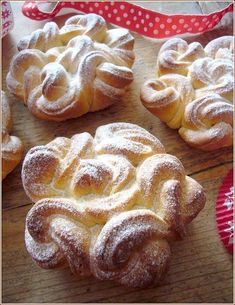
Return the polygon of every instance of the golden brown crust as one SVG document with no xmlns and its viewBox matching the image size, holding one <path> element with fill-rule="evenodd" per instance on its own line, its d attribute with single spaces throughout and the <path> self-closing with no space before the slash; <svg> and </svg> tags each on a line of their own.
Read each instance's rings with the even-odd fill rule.
<svg viewBox="0 0 235 305">
<path fill-rule="evenodd" d="M 17 166 L 20 161 L 22 157 L 23 151 L 23 146 L 21 141 L 18 137 L 12 136 L 10 134 L 12 126 L 12 120 L 10 108 L 9 103 L 5 94 L 5 92 L 1 91 L 1 98 L 2 120 L 2 143 L 1 147 L 2 159 L 2 179 L 3 179 Z"/>
<path fill-rule="evenodd" d="M 70 139 L 66 138 L 57 138 L 46 145 L 33 148 L 27 154 L 23 164 L 22 173 L 23 186 L 28 196 L 36 203 L 27 215 L 25 236 L 27 249 L 34 260 L 43 268 L 53 268 L 68 264 L 74 273 L 84 275 L 91 273 L 97 278 L 114 280 L 127 286 L 136 287 L 143 287 L 158 281 L 165 273 L 168 267 L 170 255 L 168 240 L 177 235 L 181 237 L 185 234 L 185 225 L 194 219 L 205 204 L 205 197 L 202 187 L 194 180 L 186 176 L 183 166 L 177 158 L 167 154 L 159 140 L 142 128 L 134 124 L 122 123 L 113 123 L 98 128 L 94 138 L 88 133 L 77 134 Z"/>
<path fill-rule="evenodd" d="M 117 29 L 107 30 L 103 17 L 93 14 L 75 16 L 69 19 L 60 30 L 54 22 L 47 23 L 42 30 L 38 30 L 21 40 L 19 44 L 19 52 L 12 60 L 7 78 L 7 85 L 10 91 L 22 99 L 32 113 L 39 118 L 45 120 L 62 121 L 80 116 L 88 112 L 103 109 L 120 100 L 124 94 L 126 87 L 133 81 L 133 73 L 131 67 L 134 61 L 134 55 L 133 51 L 134 39 L 126 29 Z"/>
<path fill-rule="evenodd" d="M 162 46 L 158 54 L 157 69 L 158 78 L 146 81 L 142 86 L 140 93 L 140 98 L 143 104 L 147 109 L 170 127 L 179 129 L 179 133 L 182 137 L 189 145 L 202 150 L 213 150 L 232 145 L 232 124 L 231 119 L 233 115 L 233 106 L 228 104 L 233 100 L 234 75 L 233 70 L 233 36 L 223 36 L 212 41 L 203 49 L 201 45 L 196 42 L 188 45 L 187 42 L 179 38 L 175 38 L 168 41 Z"/>
</svg>

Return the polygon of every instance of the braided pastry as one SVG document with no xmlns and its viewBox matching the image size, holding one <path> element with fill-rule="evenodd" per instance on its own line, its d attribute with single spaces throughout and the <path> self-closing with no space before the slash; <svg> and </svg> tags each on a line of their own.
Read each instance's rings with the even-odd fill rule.
<svg viewBox="0 0 235 305">
<path fill-rule="evenodd" d="M 169 73 L 175 73 L 183 75 L 187 75 L 188 71 L 188 67 L 197 59 L 205 56 L 205 52 L 201 44 L 197 42 L 192 42 L 194 43 L 189 44 L 181 38 L 173 38 L 164 43 L 160 50 L 158 55 L 157 66 L 157 75 L 161 75 Z"/>
<path fill-rule="evenodd" d="M 191 102 L 194 97 L 194 90 L 189 80 L 184 76 L 176 74 L 166 74 L 157 79 L 153 79 L 145 82 L 141 89 L 140 96 L 142 102 L 145 107 L 152 113 L 157 116 L 171 128 L 178 128 L 181 126 L 181 122 L 184 111 L 186 105 Z"/>
<path fill-rule="evenodd" d="M 168 267 L 170 256 L 169 240 L 176 236 L 183 237 L 185 233 L 185 226 L 195 218 L 205 204 L 205 197 L 202 187 L 194 180 L 186 175 L 182 164 L 176 157 L 166 154 L 164 148 L 158 139 L 139 126 L 126 123 L 113 123 L 98 128 L 94 138 L 88 133 L 74 135 L 71 139 L 65 138 L 57 138 L 46 145 L 33 148 L 27 154 L 23 164 L 22 173 L 23 186 L 28 196 L 36 203 L 29 212 L 26 219 L 25 239 L 27 250 L 37 264 L 43 268 L 53 268 L 65 265 L 69 265 L 73 273 L 81 275 L 93 274 L 96 278 L 104 280 L 114 280 L 129 287 L 143 287 L 159 281 L 165 273 Z"/>
<path fill-rule="evenodd" d="M 133 81 L 133 74 L 131 69 L 134 59 L 133 47 L 134 39 L 126 29 L 117 29 L 107 30 L 105 22 L 102 17 L 92 14 L 81 16 L 75 16 L 67 20 L 66 24 L 59 30 L 56 24 L 52 22 L 45 25 L 44 29 L 35 31 L 29 36 L 20 41 L 19 46 L 20 51 L 12 60 L 7 78 L 7 85 L 10 91 L 22 99 L 32 113 L 37 117 L 46 120 L 61 121 L 81 116 L 86 113 L 103 109 L 120 100 L 124 94 L 126 87 Z"/>
<path fill-rule="evenodd" d="M 205 48 L 205 52 L 207 56 L 214 59 L 219 58 L 221 58 L 233 60 L 234 41 L 233 36 L 222 36 L 209 42 Z"/>
<path fill-rule="evenodd" d="M 1 98 L 2 120 L 2 144 L 1 148 L 2 158 L 2 179 L 4 179 L 17 165 L 20 161 L 22 157 L 23 151 L 23 146 L 21 141 L 18 137 L 14 136 L 11 136 L 9 133 L 11 132 L 12 126 L 12 120 L 10 108 L 9 103 L 5 94 L 5 92 L 1 91 Z"/>
<path fill-rule="evenodd" d="M 229 60 L 223 59 L 213 59 L 208 57 L 204 57 L 206 58 L 199 59 L 194 62 L 189 69 L 189 77 L 191 81 L 193 86 L 196 90 L 196 97 L 207 95 L 213 93 L 218 94 L 232 102 L 233 98 L 233 84 L 234 80 L 233 75 L 233 62 Z"/>
<path fill-rule="evenodd" d="M 233 142 L 233 106 L 226 100 L 219 95 L 211 93 L 194 100 L 194 101 L 186 106 L 184 117 L 181 128 L 179 129 L 179 133 L 184 140 L 190 145 L 194 147 L 199 148 L 203 150 L 213 150 L 219 147 L 231 146 Z"/>
<path fill-rule="evenodd" d="M 232 127 L 233 106 L 231 105 L 233 98 L 233 84 L 234 80 L 233 69 L 233 36 L 223 36 L 212 41 L 202 50 L 200 44 L 196 43 L 188 45 L 184 40 L 176 38 L 168 41 L 162 46 L 159 53 L 157 66 L 159 77 L 155 79 L 148 80 L 143 85 L 140 92 L 140 98 L 144 106 L 152 113 L 172 128 L 179 129 L 179 133 L 188 144 L 199 149 L 206 150 L 211 150 L 232 145 Z M 187 62 L 182 60 L 182 56 L 188 58 Z M 210 100 L 210 107 L 206 104 Z M 200 53 L 195 51 L 200 49 Z"/>
</svg>

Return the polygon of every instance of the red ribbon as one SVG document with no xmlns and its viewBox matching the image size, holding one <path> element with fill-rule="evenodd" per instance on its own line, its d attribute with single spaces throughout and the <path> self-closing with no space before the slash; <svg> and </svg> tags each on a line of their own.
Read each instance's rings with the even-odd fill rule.
<svg viewBox="0 0 235 305">
<path fill-rule="evenodd" d="M 147 9 L 141 7 L 125 1 L 121 1 L 113 2 L 109 1 L 95 2 L 57 2 L 54 8 L 51 12 L 41 12 L 38 6 L 39 1 L 34 2 L 30 1 L 25 1 L 22 10 L 23 14 L 31 19 L 40 21 L 54 18 L 63 8 L 71 8 L 84 13 L 95 13 L 102 16 L 107 22 L 126 28 L 139 34 L 153 38 L 165 38 L 180 34 L 188 33 L 193 34 L 202 33 L 210 30 L 216 26 L 227 12 L 233 12 L 233 3 L 230 4 L 225 8 L 219 11 L 206 15 L 167 15 Z"/>
</svg>

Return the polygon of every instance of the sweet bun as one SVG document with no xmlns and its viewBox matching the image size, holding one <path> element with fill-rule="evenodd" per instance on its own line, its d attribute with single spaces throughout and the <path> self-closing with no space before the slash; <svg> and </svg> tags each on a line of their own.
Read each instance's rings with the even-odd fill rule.
<svg viewBox="0 0 235 305">
<path fill-rule="evenodd" d="M 143 104 L 147 109 L 170 127 L 175 129 L 179 129 L 179 133 L 182 137 L 189 145 L 202 150 L 213 150 L 233 145 L 232 136 L 233 98 L 234 76 L 233 68 L 234 64 L 233 59 L 233 36 L 224 36 L 209 42 L 207 46 L 203 49 L 201 45 L 196 42 L 188 45 L 186 41 L 176 38 L 167 41 L 160 49 L 157 62 L 157 78 L 148 80 L 142 85 L 140 93 L 140 98 Z"/>
<path fill-rule="evenodd" d="M 98 127 L 94 138 L 88 133 L 75 134 L 71 139 L 65 138 L 57 138 L 46 145 L 32 148 L 25 157 L 22 170 L 22 180 L 25 191 L 35 204 L 28 213 L 26 220 L 25 240 L 27 250 L 35 262 L 43 268 L 52 268 L 69 265 L 73 273 L 86 276 L 91 274 L 102 280 L 113 280 L 129 287 L 144 287 L 158 282 L 165 274 L 169 266 L 170 254 L 169 241 L 173 238 L 182 238 L 185 234 L 186 225 L 192 221 L 204 206 L 205 202 L 205 196 L 202 187 L 194 180 L 186 175 L 182 163 L 175 157 L 166 153 L 164 148 L 158 139 L 142 128 L 136 125 L 127 123 L 115 123 Z"/>
<path fill-rule="evenodd" d="M 10 108 L 10 106 L 7 98 L 5 92 L 1 91 L 1 98 L 2 120 L 2 143 L 1 147 L 2 159 L 2 179 L 3 179 L 17 166 L 20 161 L 22 157 L 23 151 L 23 145 L 21 141 L 18 137 L 14 136 L 11 136 L 10 134 L 12 127 L 12 118 Z"/>
<path fill-rule="evenodd" d="M 124 94 L 127 87 L 133 80 L 133 73 L 131 67 L 134 61 L 134 55 L 133 51 L 134 39 L 126 29 L 115 29 L 107 30 L 106 24 L 103 18 L 94 14 L 72 16 L 60 30 L 54 22 L 47 23 L 42 30 L 38 30 L 21 40 L 18 45 L 19 53 L 15 55 L 11 62 L 9 72 L 7 76 L 7 85 L 9 90 L 24 101 L 31 113 L 42 120 L 62 121 L 80 116 L 86 113 L 101 110 L 120 100 Z"/>
</svg>

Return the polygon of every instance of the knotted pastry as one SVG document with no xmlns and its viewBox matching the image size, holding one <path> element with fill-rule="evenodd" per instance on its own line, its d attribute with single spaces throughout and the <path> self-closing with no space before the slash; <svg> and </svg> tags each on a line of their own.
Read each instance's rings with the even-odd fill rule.
<svg viewBox="0 0 235 305">
<path fill-rule="evenodd" d="M 171 73 L 175 73 L 187 76 L 188 68 L 196 59 L 201 58 L 205 56 L 205 52 L 201 44 L 197 42 L 192 42 L 194 43 L 189 44 L 181 38 L 173 38 L 164 43 L 160 50 L 158 55 L 157 66 L 157 74 L 160 75 Z"/>
<path fill-rule="evenodd" d="M 216 93 L 232 102 L 233 100 L 233 84 L 234 80 L 233 71 L 233 62 L 229 60 L 223 59 L 213 59 L 208 57 L 204 57 L 206 58 L 199 59 L 194 62 L 189 69 L 189 77 L 191 81 L 193 86 L 196 90 L 196 97 L 203 96 L 213 93 Z"/>
<path fill-rule="evenodd" d="M 167 41 L 162 47 L 159 53 L 157 66 L 158 78 L 149 80 L 144 83 L 140 92 L 140 98 L 143 104 L 147 109 L 170 127 L 178 129 L 180 128 L 179 133 L 188 144 L 199 149 L 206 150 L 213 150 L 232 145 L 232 126 L 233 106 L 228 104 L 233 101 L 233 84 L 234 80 L 233 65 L 233 36 L 224 36 L 210 42 L 201 53 L 201 45 L 197 43 L 189 45 L 183 40 L 177 38 Z M 188 58 L 188 61 L 182 61 L 182 56 Z M 200 49 L 200 53 L 195 51 Z M 201 105 L 198 109 L 196 105 Z M 197 44 L 198 48 L 194 45 Z"/>
<path fill-rule="evenodd" d="M 8 100 L 5 94 L 5 92 L 1 91 L 1 98 L 2 120 L 2 143 L 1 147 L 2 159 L 2 179 L 3 179 L 17 166 L 20 161 L 22 157 L 23 151 L 23 146 L 21 141 L 18 137 L 14 136 L 11 136 L 10 134 L 12 127 L 12 120 L 10 108 Z"/>
<path fill-rule="evenodd" d="M 83 16 L 75 16 L 67 20 L 66 24 L 60 29 L 52 22 L 46 24 L 42 30 L 38 30 L 20 41 L 18 47 L 20 51 L 12 60 L 7 78 L 7 85 L 10 91 L 22 99 L 32 113 L 37 117 L 46 120 L 60 121 L 81 116 L 87 112 L 101 110 L 120 100 L 124 94 L 126 87 L 133 81 L 133 74 L 131 68 L 134 61 L 133 45 L 135 40 L 126 29 L 117 29 L 107 30 L 105 22 L 103 18 L 94 14 L 88 14 Z"/>
<path fill-rule="evenodd" d="M 157 79 L 153 79 L 146 82 L 142 88 L 141 87 L 140 97 L 144 106 L 152 113 L 156 116 L 160 118 L 164 122 L 166 122 L 169 127 L 174 128 L 179 128 L 181 125 L 182 118 L 184 114 L 184 110 L 186 105 L 192 101 L 194 97 L 194 90 L 189 79 L 183 76 L 176 74 L 166 74 Z"/>
<path fill-rule="evenodd" d="M 205 48 L 205 52 L 207 56 L 214 59 L 219 58 L 229 59 L 233 61 L 234 45 L 234 40 L 233 36 L 222 36 L 209 42 Z"/>
<path fill-rule="evenodd" d="M 22 173 L 23 186 L 27 194 L 35 203 L 27 215 L 26 222 L 25 238 L 27 250 L 37 264 L 43 268 L 53 268 L 65 265 L 69 265 L 74 274 L 85 275 L 93 274 L 97 278 L 103 280 L 113 280 L 130 287 L 144 287 L 157 282 L 163 277 L 168 267 L 170 256 L 169 240 L 176 236 L 184 237 L 185 231 L 185 226 L 194 219 L 205 204 L 205 197 L 202 187 L 194 180 L 186 175 L 182 164 L 176 157 L 166 154 L 164 148 L 158 139 L 139 126 L 126 123 L 113 123 L 98 128 L 94 138 L 88 133 L 77 134 L 70 139 L 66 138 L 57 138 L 46 145 L 33 148 L 27 154 L 23 164 Z"/>
<path fill-rule="evenodd" d="M 213 150 L 219 147 L 231 146 L 233 142 L 233 106 L 226 100 L 217 94 L 209 94 L 199 98 L 194 100 L 194 101 L 186 106 L 184 117 L 181 128 L 179 129 L 179 133 L 184 140 L 190 145 L 194 147 L 199 148 L 203 150 Z"/>
</svg>

